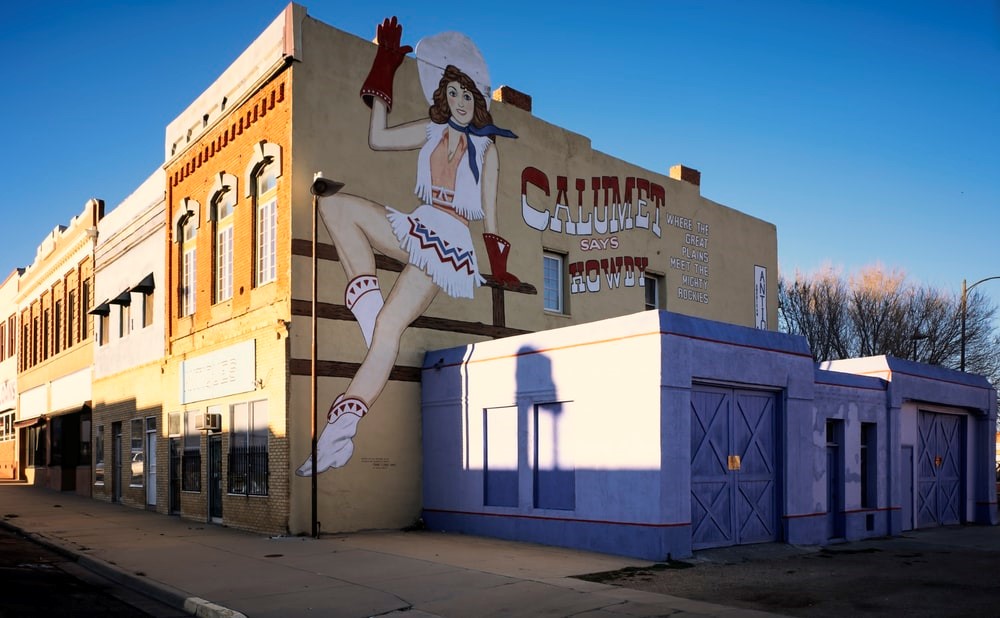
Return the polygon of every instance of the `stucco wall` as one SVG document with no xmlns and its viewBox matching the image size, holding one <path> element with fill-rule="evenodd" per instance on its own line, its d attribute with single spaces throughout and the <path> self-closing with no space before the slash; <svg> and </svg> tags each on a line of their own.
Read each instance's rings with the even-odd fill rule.
<svg viewBox="0 0 1000 618">
<path fill-rule="evenodd" d="M 587 137 L 568 131 L 511 104 L 494 100 L 490 107 L 495 125 L 512 130 L 518 138 L 498 137 L 492 147 L 500 158 L 497 203 L 498 233 L 512 243 L 507 268 L 525 284 L 514 288 L 479 287 L 471 300 L 437 293 L 421 316 L 403 332 L 391 375 L 358 428 L 353 459 L 342 468 L 323 473 L 318 481 L 320 516 L 324 530 L 405 526 L 419 515 L 421 476 L 419 366 L 428 350 L 584 323 L 639 311 L 645 306 L 640 265 L 662 279 L 661 305 L 675 311 L 754 326 L 756 265 L 767 269 L 766 314 L 769 328 L 776 328 L 777 243 L 775 225 L 706 199 L 697 185 L 668 177 L 666 160 L 661 170 L 646 170 L 595 150 Z M 290 430 L 293 460 L 309 453 L 308 376 L 301 371 L 310 355 L 309 314 L 294 309 L 294 301 L 309 302 L 312 277 L 309 244 L 312 223 L 310 185 L 316 171 L 345 184 L 340 196 L 351 195 L 408 213 L 421 203 L 415 195 L 418 150 L 373 150 L 369 145 L 370 110 L 358 97 L 376 50 L 365 33 L 355 37 L 308 17 L 302 21 L 292 73 L 292 151 L 289 184 L 292 219 L 292 383 Z M 331 402 L 347 388 L 368 353 L 359 328 L 345 305 L 348 275 L 322 220 L 318 230 L 319 374 L 320 431 Z M 395 76 L 389 126 L 428 118 L 428 106 L 418 78 L 417 61 L 408 56 Z M 543 310 L 543 253 L 547 250 L 563 256 L 565 308 L 561 313 Z M 309 480 L 292 479 L 293 530 L 308 529 Z M 405 264 L 378 256 L 376 274 L 387 299 Z M 469 226 L 481 273 L 493 275 L 482 238 L 484 224 L 475 220 Z M 608 406 L 617 406 L 618 389 L 607 386 Z M 606 231 L 597 231 L 598 219 L 609 222 Z M 588 220 L 592 231 L 581 233 Z"/>
<path fill-rule="evenodd" d="M 706 389 L 775 394 L 775 468 L 769 476 L 775 487 L 774 512 L 754 512 L 773 519 L 775 540 L 798 544 L 824 544 L 833 539 L 856 539 L 900 533 L 902 526 L 904 476 L 913 470 L 900 468 L 901 447 L 914 437 L 906 421 L 912 402 L 894 408 L 893 396 L 907 402 L 920 397 L 919 409 L 968 417 L 963 459 L 965 495 L 958 506 L 962 522 L 997 523 L 982 505 L 995 503 L 993 480 L 985 478 L 979 444 L 993 438 L 989 396 L 993 392 L 981 377 L 879 357 L 893 380 L 816 368 L 802 338 L 662 312 L 646 312 L 600 322 L 428 353 L 423 367 L 424 515 L 431 527 L 660 559 L 689 555 L 697 519 L 693 503 L 693 395 Z M 539 508 L 539 495 L 546 490 L 543 460 L 546 452 L 559 453 L 554 469 L 563 484 L 564 509 Z M 952 405 L 960 401 L 987 406 L 978 412 Z M 559 421 L 553 424 L 535 413 L 554 410 Z M 950 385 L 942 391 L 933 386 L 945 378 Z M 539 438 L 544 436 L 559 436 L 551 446 Z M 499 505 L 490 482 L 501 487 Z M 837 430 L 832 438 L 826 433 L 829 420 Z M 766 436 L 752 448 L 769 448 Z M 908 493 L 912 512 L 920 502 Z M 489 465 L 499 448 L 496 471 Z M 863 460 L 870 468 L 864 480 Z"/>
<path fill-rule="evenodd" d="M 127 198 L 104 217 L 98 226 L 98 242 L 95 254 L 94 295 L 98 302 L 105 302 L 118 296 L 138 284 L 151 273 L 155 287 L 151 300 L 153 304 L 152 324 L 142 326 L 143 295 L 131 292 L 130 319 L 126 337 L 120 337 L 120 317 L 117 305 L 112 305 L 108 323 L 110 334 L 106 344 L 94 348 L 94 376 L 97 380 L 130 368 L 161 359 L 164 355 L 165 307 L 164 299 L 167 294 L 165 271 L 166 222 L 164 200 L 165 177 L 161 169 L 153 174 Z"/>
</svg>

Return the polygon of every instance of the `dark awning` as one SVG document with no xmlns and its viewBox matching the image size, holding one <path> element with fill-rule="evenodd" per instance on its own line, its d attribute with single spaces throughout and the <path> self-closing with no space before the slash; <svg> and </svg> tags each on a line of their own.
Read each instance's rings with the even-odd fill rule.
<svg viewBox="0 0 1000 618">
<path fill-rule="evenodd" d="M 83 402 L 63 409 L 48 412 L 43 416 L 50 418 L 62 416 L 77 413 L 90 413 L 92 410 L 92 402 L 89 400 Z"/>
<path fill-rule="evenodd" d="M 121 293 L 117 296 L 110 300 L 109 303 L 127 306 L 131 305 L 131 294 L 129 289 L 127 289 Z"/>
<path fill-rule="evenodd" d="M 109 315 L 110 311 L 109 301 L 105 300 L 105 301 L 93 308 L 88 313 L 92 315 L 98 315 L 105 316 Z"/>
<path fill-rule="evenodd" d="M 139 283 L 132 287 L 132 292 L 143 294 L 148 294 L 154 291 L 155 288 L 154 283 L 154 278 L 152 272 L 142 279 Z"/>
<path fill-rule="evenodd" d="M 36 424 L 40 425 L 45 424 L 46 420 L 45 416 L 40 416 L 29 419 L 16 421 L 15 420 L 14 425 L 15 429 L 20 429 L 35 426 Z"/>
</svg>

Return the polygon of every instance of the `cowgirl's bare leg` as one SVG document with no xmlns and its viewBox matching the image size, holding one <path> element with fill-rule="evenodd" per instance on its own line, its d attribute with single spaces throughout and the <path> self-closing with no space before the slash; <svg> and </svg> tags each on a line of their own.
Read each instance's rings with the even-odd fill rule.
<svg viewBox="0 0 1000 618">
<path fill-rule="evenodd" d="M 371 348 L 345 393 L 345 397 L 357 398 L 370 405 L 378 398 L 397 359 L 402 333 L 416 318 L 423 314 L 440 289 L 427 274 L 409 264 L 402 272 L 394 285 L 376 322 Z"/>
<path fill-rule="evenodd" d="M 401 249 L 388 221 L 385 207 L 368 199 L 348 194 L 337 195 L 321 198 L 319 209 L 322 219 L 334 242 L 343 268 L 348 277 L 348 284 L 345 291 L 345 304 L 358 321 L 366 346 L 370 347 L 376 319 L 384 304 L 379 281 L 376 275 L 374 250 L 403 261 L 407 254 Z"/>
<path fill-rule="evenodd" d="M 384 387 L 398 354 L 400 339 L 405 328 L 425 311 L 439 289 L 429 276 L 409 264 L 401 273 L 378 318 L 371 347 L 367 356 L 344 394 L 338 397 L 331 409 L 318 441 L 316 474 L 333 467 L 341 467 L 351 458 L 354 449 L 353 438 L 357 429 L 357 424 L 377 398 Z M 314 474 L 311 456 L 296 472 L 302 477 Z"/>
<path fill-rule="evenodd" d="M 337 194 L 332 196 L 321 198 L 319 206 L 320 216 L 336 247 L 342 265 L 349 279 L 362 275 L 370 275 L 375 273 L 374 250 L 402 261 L 406 261 L 408 255 L 400 247 L 388 221 L 385 207 L 371 200 L 348 194 Z"/>
</svg>

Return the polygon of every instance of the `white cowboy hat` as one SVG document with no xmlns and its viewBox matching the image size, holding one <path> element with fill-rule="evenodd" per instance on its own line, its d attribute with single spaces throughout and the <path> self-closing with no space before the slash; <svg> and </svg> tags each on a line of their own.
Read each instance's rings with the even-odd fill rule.
<svg viewBox="0 0 1000 618">
<path fill-rule="evenodd" d="M 453 65 L 471 78 L 484 96 L 488 110 L 491 99 L 491 90 L 489 72 L 481 53 L 471 39 L 462 33 L 450 31 L 423 38 L 417 43 L 415 51 L 421 85 L 428 104 L 433 104 L 433 94 L 438 87 L 445 68 L 449 65 Z"/>
</svg>

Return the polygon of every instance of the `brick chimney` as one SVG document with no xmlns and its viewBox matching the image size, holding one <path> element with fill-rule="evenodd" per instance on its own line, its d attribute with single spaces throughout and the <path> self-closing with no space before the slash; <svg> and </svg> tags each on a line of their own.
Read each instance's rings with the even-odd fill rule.
<svg viewBox="0 0 1000 618">
<path fill-rule="evenodd" d="M 672 179 L 684 181 L 694 185 L 700 187 L 701 172 L 695 169 L 680 164 L 670 166 L 669 175 Z"/>
<path fill-rule="evenodd" d="M 508 86 L 501 86 L 493 92 L 492 97 L 494 101 L 499 101 L 521 109 L 530 113 L 532 109 L 532 99 L 530 95 L 521 92 Z"/>
</svg>

